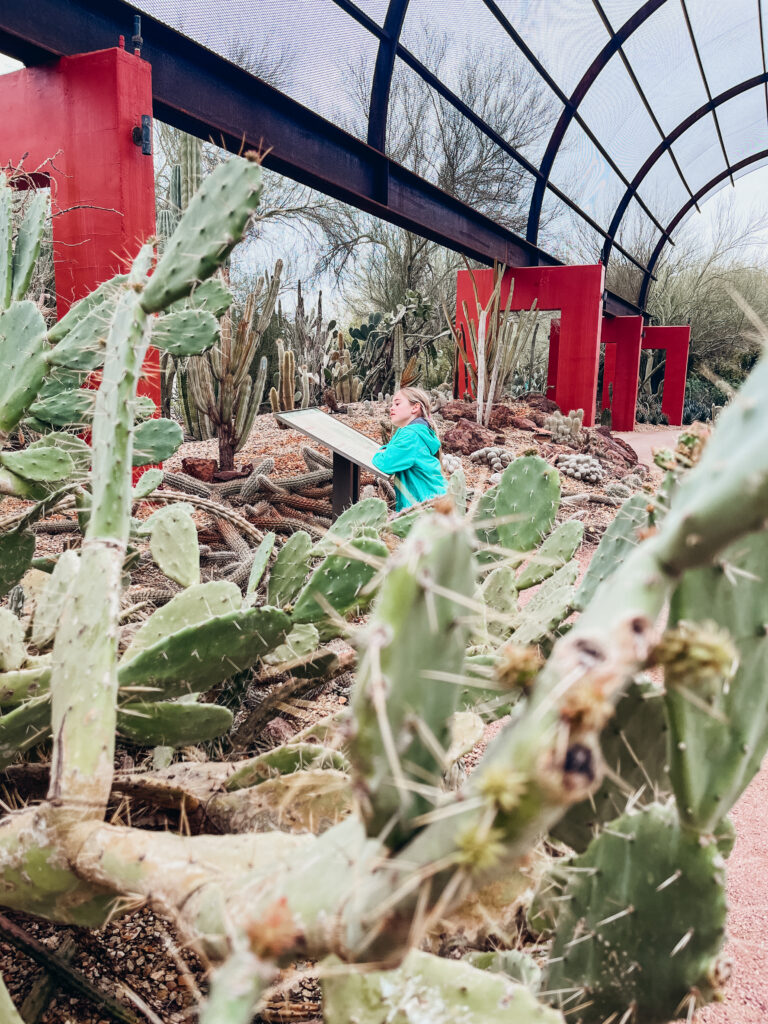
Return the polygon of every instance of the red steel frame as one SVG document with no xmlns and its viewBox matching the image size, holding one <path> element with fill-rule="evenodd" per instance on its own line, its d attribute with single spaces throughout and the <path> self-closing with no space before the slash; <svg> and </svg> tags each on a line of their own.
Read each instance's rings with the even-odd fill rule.
<svg viewBox="0 0 768 1024">
<path fill-rule="evenodd" d="M 0 77 L 0 165 L 8 169 L 20 166 L 39 183 L 50 183 L 53 220 L 53 250 L 58 316 L 62 316 L 72 303 L 112 276 L 125 271 L 140 247 L 155 232 L 154 161 L 133 141 L 133 129 L 142 125 L 142 115 L 152 115 L 151 65 L 120 47 L 60 59 L 47 66 L 20 70 Z M 149 350 L 139 390 L 160 405 L 159 364 L 157 350 Z"/>
<path fill-rule="evenodd" d="M 666 350 L 661 411 L 668 416 L 670 425 L 678 426 L 682 425 L 684 399 L 691 328 L 687 326 L 650 326 L 643 329 L 642 350 Z"/>
<path fill-rule="evenodd" d="M 605 346 L 604 355 L 601 409 L 611 407 L 611 425 L 613 430 L 630 431 L 634 430 L 640 357 L 643 331 L 643 316 L 603 318 L 602 339 Z"/>
<path fill-rule="evenodd" d="M 502 281 L 501 305 L 505 307 L 512 281 L 514 286 L 511 310 L 529 309 L 536 298 L 540 310 L 561 310 L 559 327 L 552 326 L 547 391 L 564 413 L 578 409 L 584 409 L 584 425 L 594 425 L 602 320 L 602 302 L 604 282 L 604 268 L 599 265 L 508 268 Z M 485 306 L 493 290 L 493 269 L 461 270 L 457 275 L 457 307 L 456 328 L 469 337 L 468 327 L 461 304 L 466 301 L 470 316 L 474 318 L 476 304 L 470 273 L 474 277 L 480 303 Z M 459 358 L 457 376 L 457 394 L 462 396 L 470 391 L 468 376 L 463 362 Z"/>
</svg>

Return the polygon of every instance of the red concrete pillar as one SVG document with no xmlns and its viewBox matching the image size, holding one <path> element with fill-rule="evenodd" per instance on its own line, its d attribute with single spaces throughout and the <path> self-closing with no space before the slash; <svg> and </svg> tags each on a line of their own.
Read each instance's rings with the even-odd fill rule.
<svg viewBox="0 0 768 1024">
<path fill-rule="evenodd" d="M 584 412 L 584 425 L 594 425 L 602 318 L 602 298 L 605 268 L 599 265 L 580 266 L 507 268 L 502 284 L 500 302 L 504 308 L 513 280 L 514 286 L 511 310 L 529 309 L 535 299 L 540 310 L 560 310 L 559 341 L 556 354 L 550 351 L 550 368 L 547 379 L 556 381 L 554 399 L 564 413 L 581 408 Z M 462 325 L 469 337 L 463 303 L 472 319 L 477 320 L 477 306 L 470 275 L 474 277 L 480 303 L 484 306 L 490 297 L 493 287 L 493 270 L 459 271 L 457 277 L 457 329 Z M 458 393 L 462 394 L 466 386 L 466 374 L 460 364 Z"/>
<path fill-rule="evenodd" d="M 651 326 L 644 329 L 642 343 L 642 349 L 662 349 L 666 351 L 661 410 L 667 415 L 670 425 L 682 426 L 684 399 L 691 326 Z"/>
<path fill-rule="evenodd" d="M 153 161 L 133 139 L 133 128 L 141 128 L 143 115 L 152 115 L 151 65 L 119 47 L 63 58 L 45 67 L 25 69 L 0 77 L 0 166 L 23 166 L 24 170 L 50 182 L 53 219 L 53 244 L 58 316 L 62 316 L 71 304 L 108 278 L 126 270 L 142 243 L 155 233 L 155 213 Z M 160 404 L 158 355 L 153 349 L 145 364 L 145 378 L 139 389 Z"/>
<path fill-rule="evenodd" d="M 612 418 L 612 429 L 620 431 L 630 431 L 634 429 L 643 323 L 642 316 L 604 318 L 602 338 L 605 343 L 605 353 L 603 379 L 602 409 L 611 404 Z M 609 384 L 613 385 L 612 404 L 609 398 Z"/>
</svg>

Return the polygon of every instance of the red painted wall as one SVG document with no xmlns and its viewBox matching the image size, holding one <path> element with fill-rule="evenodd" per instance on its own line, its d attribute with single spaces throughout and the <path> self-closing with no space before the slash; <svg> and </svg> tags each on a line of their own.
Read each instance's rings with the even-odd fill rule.
<svg viewBox="0 0 768 1024">
<path fill-rule="evenodd" d="M 644 329 L 641 349 L 666 349 L 666 357 L 661 410 L 668 416 L 670 425 L 682 426 L 684 398 L 691 327 L 687 326 L 649 326 Z"/>
<path fill-rule="evenodd" d="M 602 318 L 602 298 L 604 283 L 604 270 L 602 265 L 587 266 L 508 268 L 502 281 L 501 306 L 505 307 L 512 280 L 515 284 L 511 308 L 515 310 L 528 309 L 537 298 L 539 310 L 561 310 L 558 345 L 550 347 L 550 365 L 548 377 L 548 395 L 551 384 L 555 392 L 552 396 L 564 413 L 581 408 L 584 412 L 584 425 L 594 425 Z M 457 274 L 457 308 L 456 327 L 469 334 L 461 303 L 466 302 L 471 318 L 476 319 L 476 304 L 470 274 L 474 275 L 480 303 L 485 306 L 493 290 L 493 272 L 490 268 L 476 271 L 462 270 Z M 460 396 L 468 390 L 467 373 L 459 359 L 458 392 Z"/>
<path fill-rule="evenodd" d="M 643 317 L 637 316 L 603 318 L 602 339 L 605 345 L 601 409 L 611 406 L 612 414 L 611 421 L 612 429 L 619 431 L 630 431 L 634 429 L 643 323 Z M 610 385 L 613 385 L 613 400 L 610 399 Z"/>
<path fill-rule="evenodd" d="M 49 66 L 22 70 L 0 77 L 0 166 L 17 166 L 23 161 L 23 170 L 48 178 L 51 186 L 54 262 L 58 316 L 62 316 L 73 302 L 116 273 L 125 271 L 142 243 L 155 233 L 154 161 L 133 142 L 132 129 L 141 125 L 141 116 L 153 114 L 150 64 L 118 47 L 108 50 L 62 58 Z M 160 405 L 158 353 L 151 349 L 145 364 L 145 378 L 138 389 Z"/>
</svg>

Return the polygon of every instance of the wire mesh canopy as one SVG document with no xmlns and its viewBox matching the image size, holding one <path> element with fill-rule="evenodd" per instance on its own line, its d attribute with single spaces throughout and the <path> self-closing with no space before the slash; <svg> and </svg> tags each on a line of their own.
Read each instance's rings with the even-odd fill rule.
<svg viewBox="0 0 768 1024">
<path fill-rule="evenodd" d="M 407 226 L 414 226 L 406 199 L 396 210 L 389 188 L 413 190 L 415 174 L 431 206 L 421 221 L 424 232 L 477 256 L 494 257 L 491 244 L 462 240 L 467 208 L 477 214 L 479 226 L 493 222 L 519 245 L 508 262 L 529 263 L 602 261 L 626 308 L 644 306 L 655 266 L 688 214 L 717 189 L 768 161 L 768 88 L 762 0 L 406 0 L 141 0 L 133 6 L 247 74 L 305 108 L 326 133 L 357 157 L 364 147 L 386 157 L 386 180 L 342 188 L 329 172 L 323 188 L 362 205 Z M 292 156 L 276 145 L 275 166 L 292 173 Z M 90 0 L 59 1 L 61 7 L 87 6 Z M 108 7 L 131 9 L 117 0 L 103 0 Z M 296 149 L 308 142 L 294 129 Z M 149 48 L 153 31 L 145 28 Z"/>
</svg>

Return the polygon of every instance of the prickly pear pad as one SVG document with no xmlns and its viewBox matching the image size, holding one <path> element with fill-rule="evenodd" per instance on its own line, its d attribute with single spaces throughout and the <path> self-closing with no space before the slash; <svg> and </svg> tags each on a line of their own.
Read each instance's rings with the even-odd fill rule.
<svg viewBox="0 0 768 1024">
<path fill-rule="evenodd" d="M 496 529 L 500 544 L 511 551 L 527 552 L 536 547 L 551 530 L 560 501 L 560 485 L 558 472 L 539 456 L 525 456 L 517 459 L 506 468 L 499 483 L 496 495 L 494 512 L 497 519 Z"/>
<path fill-rule="evenodd" d="M 119 687 L 142 685 L 156 687 L 158 699 L 181 696 L 185 693 L 205 691 L 226 678 L 250 667 L 283 640 L 290 627 L 290 618 L 278 609 L 265 607 L 250 609 L 218 616 L 179 630 L 140 652 L 130 660 L 121 662 L 118 668 Z"/>
<path fill-rule="evenodd" d="M 682 819 L 701 830 L 712 831 L 733 805 L 761 765 L 768 746 L 768 635 L 765 628 L 768 621 L 768 532 L 749 535 L 726 550 L 714 567 L 686 572 L 670 603 L 670 626 L 682 620 L 702 624 L 698 628 L 710 634 L 709 621 L 727 630 L 739 654 L 739 663 L 734 678 L 713 687 L 697 676 L 695 662 L 681 687 L 668 685 L 665 700 L 670 726 L 670 768 Z"/>
<path fill-rule="evenodd" d="M 591 842 L 585 854 L 558 866 L 568 875 L 557 916 L 546 989 L 557 993 L 566 1010 L 574 991 L 582 990 L 580 1017 L 584 1024 L 600 1024 L 613 1014 L 619 1019 L 634 1003 L 635 1019 L 646 1024 L 667 1024 L 698 993 L 703 1003 L 712 999 L 717 992 L 718 957 L 724 938 L 726 903 L 724 887 L 724 863 L 715 843 L 703 843 L 697 834 L 681 827 L 674 803 L 652 805 L 619 818 Z"/>
</svg>

